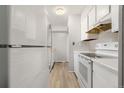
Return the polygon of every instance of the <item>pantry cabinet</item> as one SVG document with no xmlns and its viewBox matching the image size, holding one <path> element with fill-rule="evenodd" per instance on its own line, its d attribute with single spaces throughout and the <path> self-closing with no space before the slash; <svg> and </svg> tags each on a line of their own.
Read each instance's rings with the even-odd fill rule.
<svg viewBox="0 0 124 93">
<path fill-rule="evenodd" d="M 111 6 L 111 10 L 112 24 L 112 32 L 116 32 L 119 31 L 119 5 L 113 5 Z"/>
<path fill-rule="evenodd" d="M 110 14 L 110 6 L 108 5 L 97 5 L 96 8 L 96 14 L 97 22 L 101 22 L 99 21 L 101 20 L 109 14 Z"/>
</svg>

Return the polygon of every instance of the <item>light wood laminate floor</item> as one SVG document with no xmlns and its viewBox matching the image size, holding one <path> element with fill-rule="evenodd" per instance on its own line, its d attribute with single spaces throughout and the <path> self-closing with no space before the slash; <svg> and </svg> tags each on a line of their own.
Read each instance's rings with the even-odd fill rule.
<svg viewBox="0 0 124 93">
<path fill-rule="evenodd" d="M 72 72 L 68 72 L 68 63 L 64 63 L 60 62 L 62 63 L 55 63 L 54 67 L 51 72 L 50 75 L 50 87 L 53 88 L 79 88 L 79 84 L 77 79 L 74 73 Z"/>
</svg>

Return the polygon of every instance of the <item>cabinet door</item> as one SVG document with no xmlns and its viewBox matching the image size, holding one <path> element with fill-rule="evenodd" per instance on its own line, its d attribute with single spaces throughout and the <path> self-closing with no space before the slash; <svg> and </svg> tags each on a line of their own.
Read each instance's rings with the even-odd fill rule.
<svg viewBox="0 0 124 93">
<path fill-rule="evenodd" d="M 81 21 L 81 40 L 84 40 L 86 37 L 86 33 L 88 29 L 88 24 L 87 20 L 88 22 L 87 16 L 82 16 Z"/>
<path fill-rule="evenodd" d="M 88 16 L 86 15 L 84 16 L 82 16 L 81 19 L 81 40 L 95 39 L 97 38 L 97 35 L 95 34 L 90 34 L 86 33 L 88 30 Z"/>
<path fill-rule="evenodd" d="M 115 72 L 107 69 L 107 67 L 105 67 L 101 65 L 100 65 L 97 63 L 93 63 L 93 88 L 117 88 L 118 86 L 118 74 Z"/>
<path fill-rule="evenodd" d="M 112 4 L 111 9 L 112 23 L 112 32 L 116 32 L 119 31 L 119 6 L 117 5 L 113 5 Z"/>
<path fill-rule="evenodd" d="M 88 28 L 91 29 L 93 28 L 95 23 L 96 23 L 96 14 L 95 7 L 93 7 L 89 13 L 88 16 Z"/>
<path fill-rule="evenodd" d="M 97 6 L 96 7 L 96 13 L 97 21 L 101 21 L 99 20 L 103 18 L 110 13 L 110 6 L 108 5 L 99 5 Z"/>
<path fill-rule="evenodd" d="M 79 68 L 78 66 L 79 62 L 78 64 L 79 59 L 78 52 L 74 52 L 74 71 L 77 77 L 78 77 L 78 70 Z"/>
</svg>

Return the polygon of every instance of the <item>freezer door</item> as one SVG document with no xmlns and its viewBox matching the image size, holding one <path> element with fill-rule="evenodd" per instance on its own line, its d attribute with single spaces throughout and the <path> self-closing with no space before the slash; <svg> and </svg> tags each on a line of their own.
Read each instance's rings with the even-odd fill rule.
<svg viewBox="0 0 124 93">
<path fill-rule="evenodd" d="M 29 87 L 37 88 L 48 87 L 48 82 L 49 68 L 49 64 L 47 58 L 47 48 L 10 48 L 9 51 L 9 87 L 13 88 L 17 87 L 18 88 L 31 88 Z"/>
<path fill-rule="evenodd" d="M 10 11 L 10 23 L 11 21 L 9 36 L 9 44 L 13 44 L 28 45 L 47 45 L 47 16 L 45 14 L 44 10 L 42 6 L 11 6 Z"/>
</svg>

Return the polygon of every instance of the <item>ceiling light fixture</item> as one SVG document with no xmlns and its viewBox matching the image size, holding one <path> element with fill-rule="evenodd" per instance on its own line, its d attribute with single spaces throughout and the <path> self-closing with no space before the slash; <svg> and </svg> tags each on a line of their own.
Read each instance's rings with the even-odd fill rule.
<svg viewBox="0 0 124 93">
<path fill-rule="evenodd" d="M 59 15 L 63 15 L 65 12 L 66 11 L 62 8 L 57 8 L 56 10 L 56 14 Z"/>
</svg>

